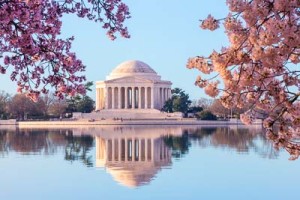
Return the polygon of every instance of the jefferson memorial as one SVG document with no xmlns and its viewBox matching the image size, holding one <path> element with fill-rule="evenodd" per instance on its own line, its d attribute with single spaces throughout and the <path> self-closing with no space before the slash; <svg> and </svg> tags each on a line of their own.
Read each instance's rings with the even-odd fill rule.
<svg viewBox="0 0 300 200">
<path fill-rule="evenodd" d="M 156 109 L 160 110 L 163 106 L 165 101 L 171 97 L 171 87 L 172 83 L 169 81 L 161 80 L 161 78 L 150 66 L 143 62 L 135 60 L 127 61 L 122 63 L 115 68 L 106 79 L 105 81 L 100 81 L 96 82 L 96 110 L 107 109 Z"/>
<path fill-rule="evenodd" d="M 168 118 L 179 118 L 183 115 L 180 113 L 165 113 L 160 111 L 164 104 L 171 96 L 171 82 L 166 80 L 162 80 L 160 76 L 148 65 L 142 61 L 134 60 L 128 61 L 119 64 L 106 78 L 106 80 L 96 82 L 96 107 L 95 112 L 88 114 L 83 114 L 79 117 L 85 118 L 100 119 L 120 118 L 127 119 Z"/>
</svg>

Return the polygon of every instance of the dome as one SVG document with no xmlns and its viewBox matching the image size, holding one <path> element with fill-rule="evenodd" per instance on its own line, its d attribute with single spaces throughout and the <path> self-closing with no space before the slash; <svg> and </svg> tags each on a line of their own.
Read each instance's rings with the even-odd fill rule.
<svg viewBox="0 0 300 200">
<path fill-rule="evenodd" d="M 123 77 L 130 76 L 138 76 L 147 77 L 151 79 L 156 79 L 159 77 L 155 71 L 147 64 L 141 61 L 135 60 L 129 60 L 131 61 L 126 61 L 118 65 L 110 74 L 107 78 L 109 80 Z"/>
<path fill-rule="evenodd" d="M 150 66 L 145 63 L 141 61 L 135 60 L 129 60 L 131 61 L 127 61 L 120 64 L 110 73 L 112 74 L 129 73 L 133 74 L 136 73 L 152 73 L 156 74 L 156 73 Z"/>
</svg>

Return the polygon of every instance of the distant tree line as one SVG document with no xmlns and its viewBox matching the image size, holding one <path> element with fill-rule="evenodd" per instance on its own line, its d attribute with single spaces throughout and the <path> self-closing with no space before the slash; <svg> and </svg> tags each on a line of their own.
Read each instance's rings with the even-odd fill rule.
<svg viewBox="0 0 300 200">
<path fill-rule="evenodd" d="M 20 120 L 35 119 L 44 119 L 55 118 L 65 116 L 66 113 L 80 112 L 84 113 L 88 113 L 94 110 L 94 102 L 92 98 L 86 95 L 78 95 L 60 100 L 53 94 L 49 94 L 39 97 L 37 102 L 34 102 L 29 99 L 23 94 L 19 94 L 11 95 L 3 91 L 0 91 L 0 119 L 9 119 L 11 118 Z M 241 109 L 237 108 L 229 109 L 225 108 L 218 99 L 209 99 L 201 98 L 197 100 L 191 101 L 188 94 L 183 90 L 179 88 L 175 88 L 171 90 L 172 97 L 165 102 L 162 111 L 171 113 L 174 112 L 182 112 L 185 117 L 195 117 L 202 120 L 212 120 L 234 118 L 239 118 L 239 115 L 246 111 L 247 107 Z M 87 82 L 85 86 L 87 91 L 91 91 L 92 82 Z"/>
<path fill-rule="evenodd" d="M 93 161 L 93 157 L 91 151 L 94 145 L 94 137 L 90 135 L 82 135 L 80 136 L 74 135 L 73 130 L 52 130 L 48 129 L 32 130 L 20 129 L 14 130 L 10 130 L 0 129 L 0 156 L 1 156 L 10 152 L 27 153 L 31 152 L 46 155 L 51 155 L 57 153 L 58 150 L 64 152 L 64 160 L 72 162 L 79 161 L 88 167 L 92 167 L 94 165 Z"/>
<path fill-rule="evenodd" d="M 34 102 L 28 98 L 23 94 L 19 94 L 11 95 L 3 91 L 0 91 L 0 119 L 16 119 L 20 120 L 35 119 L 40 119 L 59 118 L 65 116 L 66 113 L 78 112 L 82 112 L 86 113 L 91 112 L 94 108 L 94 101 L 89 96 L 85 95 L 77 95 L 73 97 L 68 97 L 60 101 L 54 94 L 49 94 L 40 96 L 36 102 Z M 86 90 L 91 91 L 90 87 L 93 85 L 91 81 L 86 84 Z"/>
<path fill-rule="evenodd" d="M 172 95 L 170 99 L 166 101 L 161 111 L 168 112 L 182 112 L 185 117 L 195 117 L 202 120 L 213 120 L 222 119 L 235 118 L 239 118 L 240 115 L 249 109 L 246 105 L 243 109 L 238 108 L 234 108 L 230 109 L 224 107 L 221 103 L 219 99 L 211 99 L 201 98 L 197 100 L 191 101 L 188 94 L 183 90 L 179 88 L 174 88 L 171 92 Z"/>
</svg>

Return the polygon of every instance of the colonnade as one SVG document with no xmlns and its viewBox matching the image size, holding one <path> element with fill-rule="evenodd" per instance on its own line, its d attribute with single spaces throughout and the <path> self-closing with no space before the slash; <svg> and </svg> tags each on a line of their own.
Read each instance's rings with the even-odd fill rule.
<svg viewBox="0 0 300 200">
<path fill-rule="evenodd" d="M 105 161 L 106 162 L 115 162 L 117 161 L 122 162 L 133 161 L 137 162 L 142 161 L 140 162 L 147 161 L 157 161 L 162 160 L 160 161 L 170 160 L 170 152 L 168 148 L 164 143 L 162 138 L 155 139 L 151 138 L 123 138 L 107 139 L 103 139 L 97 136 L 96 141 L 96 159 Z"/>
<path fill-rule="evenodd" d="M 96 110 L 103 109 L 151 109 L 155 108 L 159 109 L 163 107 L 165 101 L 171 97 L 171 89 L 167 87 L 143 87 L 139 86 L 129 87 L 117 87 L 105 86 L 107 87 L 97 88 L 96 91 Z"/>
</svg>

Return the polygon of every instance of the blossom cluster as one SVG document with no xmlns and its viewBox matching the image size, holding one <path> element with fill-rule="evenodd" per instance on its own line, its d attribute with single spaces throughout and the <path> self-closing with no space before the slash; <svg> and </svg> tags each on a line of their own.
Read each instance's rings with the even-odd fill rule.
<svg viewBox="0 0 300 200">
<path fill-rule="evenodd" d="M 50 87 L 55 89 L 55 93 L 59 98 L 63 98 L 65 94 L 70 95 L 77 93 L 85 93 L 84 84 L 85 78 L 81 73 L 85 71 L 85 67 L 80 59 L 78 59 L 75 53 L 71 52 L 71 45 L 74 38 L 60 39 L 61 28 L 62 24 L 61 17 L 65 14 L 75 14 L 79 17 L 103 23 L 103 28 L 107 29 L 109 38 L 115 39 L 117 31 L 124 37 L 129 37 L 127 28 L 123 26 L 124 21 L 130 17 L 128 7 L 119 0 L 85 0 L 87 1 L 71 0 L 56 1 L 50 0 L 11 0 L 9 1 L 0 1 L 0 74 L 10 73 L 11 80 L 16 82 L 18 86 L 18 92 L 26 93 L 32 100 L 37 100 L 40 93 L 47 93 Z"/>
<path fill-rule="evenodd" d="M 203 20 L 200 26 L 203 29 L 207 29 L 213 31 L 217 29 L 218 27 L 219 29 L 219 21 L 214 18 L 213 16 L 209 15 L 208 16 L 205 20 Z"/>
<path fill-rule="evenodd" d="M 204 88 L 205 92 L 212 97 L 218 97 L 215 95 L 220 94 L 220 98 L 224 106 L 229 107 L 242 107 L 246 105 L 250 107 L 250 111 L 241 115 L 241 120 L 247 124 L 251 124 L 254 118 L 260 116 L 264 119 L 264 126 L 272 139 L 277 146 L 284 147 L 290 152 L 293 158 L 299 156 L 300 148 L 295 141 L 299 140 L 300 136 L 300 72 L 299 68 L 300 58 L 300 14 L 299 10 L 300 4 L 300 0 L 278 0 L 274 1 L 264 0 L 227 0 L 227 4 L 229 8 L 230 12 L 223 22 L 226 34 L 230 42 L 229 46 L 223 48 L 219 51 L 214 51 L 206 58 L 202 57 L 190 58 L 187 64 L 187 68 L 195 68 L 206 74 L 212 74 L 214 77 L 216 72 L 224 84 L 224 88 L 219 88 L 219 93 L 215 91 L 216 85 L 210 78 L 204 82 L 201 78 L 197 78 L 197 82 L 200 87 Z M 202 29 L 216 30 L 221 20 L 217 20 L 210 16 L 200 24 Z M 202 62 L 211 63 L 208 71 Z M 200 65 L 195 62 L 201 58 Z"/>
</svg>

